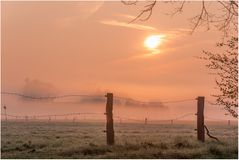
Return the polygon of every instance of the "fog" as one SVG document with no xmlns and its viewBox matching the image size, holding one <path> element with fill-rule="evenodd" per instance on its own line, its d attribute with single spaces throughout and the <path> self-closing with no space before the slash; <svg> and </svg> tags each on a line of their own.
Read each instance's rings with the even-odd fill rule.
<svg viewBox="0 0 239 160">
<path fill-rule="evenodd" d="M 55 99 L 40 100 L 32 100 L 10 95 L 2 95 L 2 106 L 6 105 L 8 114 L 23 115 L 57 114 L 77 112 L 105 112 L 105 95 L 108 91 L 114 94 L 114 114 L 133 118 L 164 119 L 169 119 L 189 113 L 196 113 L 196 100 L 182 103 L 162 103 L 166 101 L 175 101 L 183 99 L 194 99 L 198 96 L 205 96 L 207 100 L 213 101 L 212 94 L 219 93 L 215 88 L 215 77 L 209 74 L 204 62 L 196 58 L 202 56 L 202 50 L 215 50 L 215 43 L 221 39 L 220 33 L 214 28 L 207 32 L 200 28 L 192 35 L 185 32 L 190 30 L 190 25 L 187 21 L 196 10 L 200 11 L 200 3 L 195 2 L 180 15 L 173 19 L 163 13 L 170 12 L 171 6 L 160 2 L 160 8 L 155 8 L 154 13 L 149 21 L 127 24 L 140 10 L 136 7 L 129 8 L 119 2 L 19 2 L 6 2 L 2 3 L 2 32 L 1 91 L 18 93 L 33 97 L 43 97 L 82 94 L 87 95 L 101 95 L 101 99 L 97 97 L 89 98 L 71 97 Z M 143 55 L 150 55 L 151 51 L 143 45 L 144 40 L 150 35 L 165 35 L 159 47 L 160 53 L 152 56 L 141 57 Z M 218 118 L 227 118 L 220 107 L 205 105 L 205 114 Z M 194 119 L 196 116 L 188 116 L 187 119 Z M 212 5 L 212 10 L 217 10 L 216 6 Z M 122 96 L 126 99 L 116 99 Z"/>
<path fill-rule="evenodd" d="M 2 95 L 2 104 L 7 106 L 7 114 L 11 115 L 22 116 L 26 116 L 30 117 L 46 115 L 58 115 L 74 113 L 83 113 L 77 116 L 78 119 L 86 118 L 90 120 L 91 119 L 95 119 L 104 120 L 106 115 L 104 115 L 106 108 L 106 98 L 102 96 L 99 100 L 89 100 L 90 98 L 85 99 L 77 98 L 66 98 L 50 100 L 42 100 L 44 101 L 36 100 L 31 100 L 16 96 Z M 177 118 L 185 115 L 190 114 L 183 118 L 180 118 L 180 120 L 196 120 L 196 116 L 194 115 L 197 111 L 197 104 L 196 100 L 190 102 L 184 103 L 186 102 L 172 104 L 156 105 L 150 106 L 150 104 L 139 106 L 132 105 L 125 103 L 120 103 L 115 98 L 113 108 L 113 113 L 116 119 L 122 118 L 124 120 L 130 119 L 141 120 L 148 119 L 148 121 L 152 120 L 168 120 Z M 225 120 L 232 119 L 231 117 L 223 116 L 225 111 L 223 110 L 218 110 L 219 107 L 207 105 L 206 103 L 205 108 L 205 117 L 218 117 Z M 67 115 L 63 117 L 57 117 L 57 119 L 66 119 Z M 67 116 L 69 119 L 76 116 Z M 45 117 L 46 120 L 50 117 Z M 86 115 L 83 114 L 86 113 Z"/>
</svg>

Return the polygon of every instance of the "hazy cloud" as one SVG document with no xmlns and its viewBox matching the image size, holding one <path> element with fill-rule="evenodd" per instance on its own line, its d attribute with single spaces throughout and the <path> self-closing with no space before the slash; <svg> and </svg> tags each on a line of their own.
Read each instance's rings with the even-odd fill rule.
<svg viewBox="0 0 239 160">
<path fill-rule="evenodd" d="M 100 23 L 108 25 L 117 26 L 131 28 L 141 30 L 157 30 L 156 28 L 149 26 L 143 25 L 132 23 L 127 23 L 114 20 L 107 20 L 103 21 L 100 21 Z"/>
<path fill-rule="evenodd" d="M 104 2 L 105 1 L 91 1 L 90 3 L 88 2 L 79 2 L 78 4 L 79 10 L 81 17 L 85 19 L 90 17 L 91 15 L 95 13 L 103 6 Z"/>
</svg>

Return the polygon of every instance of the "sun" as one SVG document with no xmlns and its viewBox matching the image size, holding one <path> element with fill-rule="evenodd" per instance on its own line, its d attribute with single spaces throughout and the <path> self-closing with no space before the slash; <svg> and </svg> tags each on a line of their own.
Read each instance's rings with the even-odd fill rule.
<svg viewBox="0 0 239 160">
<path fill-rule="evenodd" d="M 162 35 L 154 35 L 147 37 L 144 42 L 144 44 L 147 48 L 152 49 L 156 49 L 160 44 L 162 39 Z"/>
</svg>

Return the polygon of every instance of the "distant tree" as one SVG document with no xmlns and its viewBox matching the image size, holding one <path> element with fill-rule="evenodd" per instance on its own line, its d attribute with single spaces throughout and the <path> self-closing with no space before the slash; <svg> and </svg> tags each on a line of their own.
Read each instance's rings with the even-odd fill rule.
<svg viewBox="0 0 239 160">
<path fill-rule="evenodd" d="M 25 80 L 25 85 L 24 83 L 23 89 L 22 91 L 24 95 L 35 97 L 42 97 L 55 96 L 57 94 L 57 90 L 52 84 L 43 82 L 39 80 L 35 79 L 33 80 L 29 80 L 27 77 Z M 31 99 L 27 99 L 23 97 L 24 100 L 29 100 Z M 46 99 L 49 100 L 53 100 L 51 99 Z"/>
<path fill-rule="evenodd" d="M 226 42 L 218 43 L 217 46 L 223 49 L 223 53 L 215 53 L 207 51 L 203 51 L 204 55 L 203 59 L 204 59 L 209 63 L 205 66 L 214 72 L 213 73 L 217 76 L 216 80 L 216 84 L 220 91 L 220 94 L 212 96 L 216 97 L 216 104 L 223 105 L 224 107 L 233 117 L 238 118 L 237 108 L 238 106 L 238 66 L 237 68 L 238 62 L 238 37 L 232 37 L 231 39 Z"/>
<path fill-rule="evenodd" d="M 223 105 L 226 111 L 228 111 L 233 117 L 238 118 L 238 114 L 237 110 L 238 104 L 238 66 L 237 68 L 238 60 L 238 40 L 237 36 L 238 22 L 238 2 L 234 0 L 224 1 L 207 2 L 203 0 L 199 2 L 201 3 L 201 8 L 200 13 L 190 19 L 192 24 L 192 34 L 199 26 L 206 26 L 207 30 L 209 30 L 211 25 L 214 25 L 217 29 L 223 33 L 223 37 L 231 37 L 231 39 L 226 42 L 222 42 L 217 44 L 218 47 L 222 48 L 222 53 L 215 53 L 207 51 L 203 51 L 204 57 L 200 57 L 209 63 L 205 66 L 213 71 L 217 76 L 216 80 L 216 84 L 219 89 L 221 94 L 213 95 L 216 99 L 216 104 Z M 146 1 L 144 7 L 134 19 L 129 23 L 131 23 L 137 20 L 146 21 L 151 17 L 153 10 L 157 2 L 156 0 L 151 1 Z M 174 11 L 170 15 L 180 14 L 183 10 L 186 4 L 193 2 L 181 1 L 167 1 L 166 3 L 173 4 Z M 215 13 L 209 12 L 209 7 L 210 3 L 217 4 L 221 8 Z M 130 1 L 122 0 L 122 3 L 126 5 L 137 5 L 140 1 L 136 0 Z"/>
</svg>

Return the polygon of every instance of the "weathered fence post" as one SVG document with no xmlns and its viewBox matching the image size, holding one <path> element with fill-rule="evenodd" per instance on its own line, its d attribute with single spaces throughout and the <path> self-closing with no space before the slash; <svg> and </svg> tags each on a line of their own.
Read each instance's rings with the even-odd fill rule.
<svg viewBox="0 0 239 160">
<path fill-rule="evenodd" d="M 5 117 L 5 121 L 7 121 L 7 115 L 6 108 L 7 110 L 6 106 L 3 106 L 4 110 Z"/>
<path fill-rule="evenodd" d="M 25 116 L 25 120 L 27 123 L 28 119 L 28 116 Z"/>
<path fill-rule="evenodd" d="M 205 97 L 198 97 L 197 100 L 197 136 L 198 140 L 204 142 L 205 140 L 204 122 L 204 101 Z"/>
<path fill-rule="evenodd" d="M 171 124 L 173 124 L 173 120 L 171 120 Z"/>
<path fill-rule="evenodd" d="M 51 116 L 49 116 L 48 122 L 51 122 Z"/>
<path fill-rule="evenodd" d="M 106 128 L 107 144 L 108 145 L 114 145 L 114 135 L 113 120 L 113 112 L 112 114 L 113 108 L 113 93 L 107 93 L 106 98 L 107 96 L 106 111 L 106 122 L 107 120 Z"/>
<path fill-rule="evenodd" d="M 147 118 L 145 118 L 145 125 L 147 125 Z"/>
<path fill-rule="evenodd" d="M 230 126 L 230 120 L 228 120 L 228 126 Z"/>
</svg>

